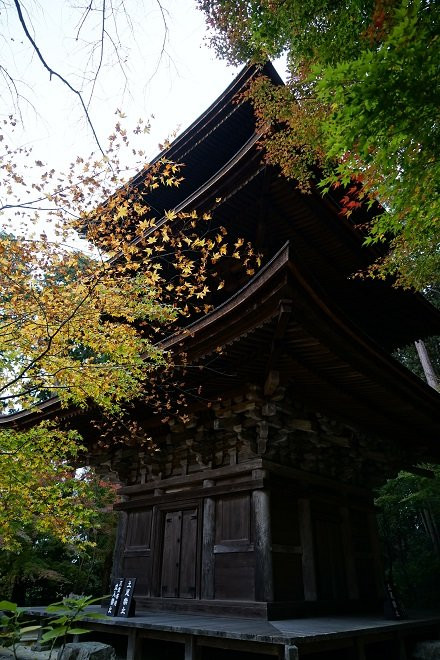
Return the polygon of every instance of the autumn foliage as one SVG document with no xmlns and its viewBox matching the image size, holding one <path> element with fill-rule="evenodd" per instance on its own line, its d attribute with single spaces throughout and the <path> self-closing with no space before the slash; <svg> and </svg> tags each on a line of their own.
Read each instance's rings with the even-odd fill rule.
<svg viewBox="0 0 440 660">
<path fill-rule="evenodd" d="M 175 356 L 163 351 L 160 339 L 171 332 L 181 332 L 190 317 L 211 310 L 210 292 L 224 287 L 218 272 L 219 262 L 228 258 L 252 275 L 260 259 L 240 237 L 229 241 L 226 229 L 213 221 L 209 210 L 176 212 L 170 209 L 159 215 L 153 213 L 148 204 L 149 195 L 160 186 L 175 187 L 181 183 L 182 167 L 163 156 L 152 165 L 145 165 L 143 150 L 134 148 L 131 139 L 139 139 L 146 128 L 140 121 L 130 137 L 119 121 L 110 137 L 106 157 L 78 158 L 63 175 L 47 167 L 26 149 L 18 153 L 6 147 L 6 135 L 14 129 L 12 120 L 5 122 L 5 157 L 0 168 L 1 185 L 6 197 L 1 206 L 4 221 L 0 241 L 0 398 L 4 412 L 37 409 L 45 398 L 56 395 L 62 405 L 99 409 L 112 429 L 124 416 L 127 405 L 133 400 L 146 401 L 155 411 L 184 415 L 185 395 L 181 374 L 175 375 Z M 85 508 L 77 507 L 78 516 L 72 515 L 65 489 L 74 488 L 80 501 L 82 492 L 67 464 L 77 464 L 74 438 L 67 432 L 42 426 L 30 431 L 9 430 L 0 433 L 0 493 L 5 504 L 0 511 L 2 544 L 10 547 L 17 541 L 9 515 L 18 511 L 16 498 L 13 507 L 7 504 L 15 490 L 23 492 L 23 503 L 40 533 L 44 524 L 64 540 L 83 522 Z M 38 474 L 39 482 L 18 476 L 27 469 Z M 44 448 L 45 459 L 37 464 L 39 442 Z M 123 150 L 127 150 L 130 166 L 121 165 Z M 176 377 L 177 396 L 173 395 L 173 381 Z M 123 424 L 135 438 L 125 417 Z M 165 378 L 166 388 L 156 385 Z M 40 504 L 27 507 L 32 499 Z M 49 488 L 51 507 L 45 493 Z"/>
<path fill-rule="evenodd" d="M 322 192 L 329 192 L 334 186 L 347 191 L 341 197 L 341 214 L 346 217 L 351 215 L 361 203 L 372 206 L 378 202 L 383 211 L 372 218 L 366 243 L 383 243 L 388 253 L 373 265 L 369 273 L 372 277 L 393 278 L 397 285 L 422 290 L 437 283 L 440 276 L 438 216 L 439 212 L 439 72 L 440 57 L 439 42 L 440 12 L 438 3 L 427 0 L 352 0 L 348 2 L 283 0 L 197 0 L 213 30 L 212 42 L 219 55 L 233 62 L 263 61 L 286 53 L 289 77 L 285 89 L 264 79 L 255 81 L 249 90 L 263 134 L 267 160 L 280 166 L 283 174 L 296 181 L 301 189 L 307 191 L 313 186 L 320 186 Z"/>
</svg>

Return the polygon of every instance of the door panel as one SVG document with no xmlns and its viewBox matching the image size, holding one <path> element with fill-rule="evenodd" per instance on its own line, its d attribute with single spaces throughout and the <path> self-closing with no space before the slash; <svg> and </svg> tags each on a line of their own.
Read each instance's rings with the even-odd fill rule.
<svg viewBox="0 0 440 660">
<path fill-rule="evenodd" d="M 340 525 L 338 521 L 329 519 L 318 519 L 315 519 L 315 531 L 316 553 L 318 581 L 318 592 L 321 599 L 330 600 L 347 599 L 347 593 L 345 569 L 345 562 Z"/>
<path fill-rule="evenodd" d="M 181 523 L 182 511 L 175 511 L 173 512 L 168 512 L 165 517 L 163 544 L 162 572 L 161 583 L 161 596 L 171 598 L 178 597 L 179 585 L 180 556 L 181 530 Z"/>
<path fill-rule="evenodd" d="M 126 548 L 137 547 L 142 547 L 146 549 L 150 549 L 151 539 L 152 509 L 148 509 L 148 510 L 129 513 L 128 520 L 126 542 Z"/>
<path fill-rule="evenodd" d="M 161 580 L 161 596 L 165 598 L 196 598 L 197 533 L 198 511 L 194 508 L 166 512 L 164 522 Z"/>
<path fill-rule="evenodd" d="M 216 544 L 226 544 L 232 541 L 246 543 L 250 543 L 251 539 L 251 514 L 250 497 L 248 493 L 230 496 L 222 497 L 217 500 L 217 509 L 216 518 L 217 522 L 216 531 Z"/>
<path fill-rule="evenodd" d="M 182 512 L 182 534 L 180 572 L 179 598 L 195 598 L 196 584 L 196 566 L 197 534 L 197 509 L 189 509 Z"/>
</svg>

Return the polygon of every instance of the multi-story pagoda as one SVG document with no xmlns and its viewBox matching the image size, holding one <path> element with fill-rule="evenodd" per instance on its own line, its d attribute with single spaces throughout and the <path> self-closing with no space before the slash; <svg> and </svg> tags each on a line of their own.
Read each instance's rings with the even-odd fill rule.
<svg viewBox="0 0 440 660">
<path fill-rule="evenodd" d="M 192 380 L 203 385 L 203 397 L 216 402 L 210 410 L 194 403 L 190 423 L 160 428 L 152 418 L 144 420 L 160 451 L 153 456 L 125 450 L 112 457 L 111 466 L 123 480 L 120 527 L 113 574 L 137 577 L 137 601 L 142 608 L 275 617 L 327 611 L 358 610 L 378 605 L 383 595 L 383 573 L 373 505 L 373 488 L 400 469 L 439 455 L 439 395 L 400 365 L 391 355 L 393 349 L 440 330 L 440 316 L 421 296 L 395 289 L 388 283 L 350 277 L 377 256 L 363 246 L 363 235 L 352 221 L 341 218 L 337 197 L 300 194 L 295 185 L 264 165 L 250 105 L 236 100 L 257 69 L 246 68 L 224 93 L 167 151 L 166 157 L 185 164 L 185 181 L 179 189 L 156 192 L 154 208 L 202 209 L 215 207 L 214 217 L 231 231 L 244 236 L 265 253 L 265 265 L 252 280 L 242 283 L 227 277 L 228 297 L 210 313 L 193 323 L 184 343 L 190 364 L 201 366 Z M 169 349 L 183 339 L 178 335 L 164 342 Z M 264 72 L 279 83 L 275 70 L 267 65 Z"/>
<path fill-rule="evenodd" d="M 440 315 L 421 296 L 392 287 L 388 282 L 350 277 L 377 257 L 374 248 L 364 248 L 361 226 L 368 212 L 359 211 L 359 224 L 341 216 L 337 197 L 300 193 L 295 185 L 264 164 L 250 104 L 236 98 L 258 70 L 248 66 L 214 104 L 167 149 L 166 157 L 185 164 L 185 178 L 180 188 L 153 191 L 150 204 L 156 209 L 199 210 L 215 208 L 213 219 L 250 241 L 264 254 L 264 267 L 250 280 L 241 280 L 235 272 L 225 273 L 227 295 L 211 312 L 192 323 L 189 334 L 169 337 L 164 343 L 170 351 L 183 341 L 189 364 L 201 367 L 190 371 L 188 387 L 202 385 L 203 399 L 215 402 L 210 408 L 195 400 L 190 407 L 190 422 L 165 425 L 141 406 L 136 409 L 141 423 L 160 449 L 152 455 L 129 447 L 112 450 L 92 450 L 93 462 L 105 464 L 123 484 L 113 576 L 137 577 L 135 597 L 138 609 L 276 618 L 326 612 L 359 611 L 378 606 L 383 595 L 383 571 L 373 503 L 373 487 L 421 460 L 439 459 L 440 395 L 391 357 L 395 348 L 431 334 L 440 334 Z M 275 70 L 268 64 L 263 72 L 279 83 Z"/>
</svg>

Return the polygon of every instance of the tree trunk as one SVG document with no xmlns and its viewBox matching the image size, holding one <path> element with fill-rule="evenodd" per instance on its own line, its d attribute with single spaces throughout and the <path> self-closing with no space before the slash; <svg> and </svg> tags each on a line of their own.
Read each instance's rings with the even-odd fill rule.
<svg viewBox="0 0 440 660">
<path fill-rule="evenodd" d="M 431 361 L 425 344 L 423 340 L 416 340 L 415 345 L 427 382 L 430 386 L 439 391 L 439 379 L 435 371 Z"/>
</svg>

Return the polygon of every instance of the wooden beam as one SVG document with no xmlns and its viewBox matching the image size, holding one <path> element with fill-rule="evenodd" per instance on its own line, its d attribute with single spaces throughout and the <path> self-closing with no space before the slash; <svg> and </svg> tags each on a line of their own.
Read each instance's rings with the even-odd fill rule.
<svg viewBox="0 0 440 660">
<path fill-rule="evenodd" d="M 131 496 L 140 493 L 147 493 L 154 490 L 159 487 L 163 488 L 165 487 L 191 484 L 202 483 L 209 477 L 210 480 L 214 480 L 223 476 L 235 476 L 243 473 L 250 473 L 254 470 L 262 466 L 262 458 L 255 458 L 244 463 L 212 469 L 204 469 L 188 475 L 151 480 L 145 484 L 138 484 L 130 486 L 126 486 L 118 489 L 118 494 Z"/>
<path fill-rule="evenodd" d="M 279 644 L 271 642 L 261 642 L 223 637 L 213 637 L 197 636 L 197 646 L 205 648 L 218 648 L 223 650 L 238 651 L 279 657 L 281 647 L 282 660 L 284 660 L 284 647 Z M 230 658 L 233 660 L 234 657 L 231 653 Z"/>
<path fill-rule="evenodd" d="M 185 490 L 180 491 L 176 497 L 176 492 L 167 493 L 163 495 L 157 496 L 151 494 L 113 505 L 115 510 L 133 510 L 153 505 L 164 504 L 169 502 L 174 503 L 178 498 L 179 501 L 194 500 L 208 496 L 224 495 L 264 488 L 265 484 L 265 479 L 254 479 L 247 481 L 239 481 L 232 483 L 219 485 L 203 489 L 203 487 Z"/>
<path fill-rule="evenodd" d="M 334 479 L 330 479 L 321 475 L 276 463 L 265 458 L 263 458 L 260 465 L 270 473 L 291 480 L 296 483 L 300 483 L 305 482 L 315 487 L 314 490 L 318 490 L 319 487 L 335 490 L 339 493 L 343 493 L 346 496 L 355 497 L 359 500 L 369 500 L 365 504 L 365 510 L 369 511 L 374 510 L 371 500 L 371 490 L 338 481 Z M 357 500 L 356 506 L 361 506 L 361 502 Z"/>
</svg>

